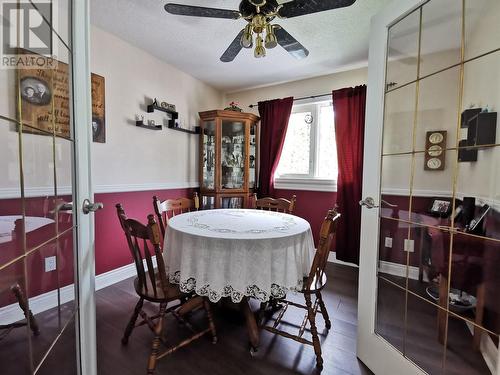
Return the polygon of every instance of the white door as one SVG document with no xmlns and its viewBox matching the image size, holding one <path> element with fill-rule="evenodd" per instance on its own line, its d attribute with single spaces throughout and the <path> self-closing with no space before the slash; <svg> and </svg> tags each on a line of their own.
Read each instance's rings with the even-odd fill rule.
<svg viewBox="0 0 500 375">
<path fill-rule="evenodd" d="M 89 5 L 87 0 L 1 0 L 0 6 L 2 33 L 0 77 L 0 337 L 1 374 L 96 374 L 95 306 L 94 299 L 94 250 L 93 215 L 84 212 L 84 201 L 93 199 L 90 176 L 91 114 L 89 52 Z M 97 206 L 87 205 L 91 212 Z"/>
<path fill-rule="evenodd" d="M 358 357 L 376 374 L 452 373 L 457 374 L 500 374 L 500 358 L 498 340 L 500 329 L 499 278 L 500 254 L 500 132 L 496 111 L 500 108 L 500 6 L 499 0 L 395 0 L 371 21 L 368 90 L 366 116 L 361 250 L 359 278 L 358 341 Z"/>
</svg>

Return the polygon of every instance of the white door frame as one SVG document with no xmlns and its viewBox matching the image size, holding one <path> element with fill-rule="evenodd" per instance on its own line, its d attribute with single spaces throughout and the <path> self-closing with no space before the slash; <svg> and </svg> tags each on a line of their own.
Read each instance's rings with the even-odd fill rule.
<svg viewBox="0 0 500 375">
<path fill-rule="evenodd" d="M 89 46 L 90 34 L 90 12 L 88 0 L 72 0 L 72 55 L 73 87 L 73 108 L 75 151 L 74 175 L 76 191 L 74 197 L 74 209 L 77 226 L 76 237 L 77 249 L 76 266 L 77 270 L 76 297 L 78 302 L 76 332 L 78 344 L 79 375 L 97 375 L 95 299 L 95 263 L 94 240 L 94 214 L 85 215 L 82 210 L 83 200 L 88 199 L 93 202 L 93 194 L 91 180 L 91 154 L 90 149 L 92 140 L 91 127 L 91 95 L 90 72 L 90 50 Z"/>
<path fill-rule="evenodd" d="M 377 280 L 379 229 L 380 222 L 378 208 L 371 209 L 363 208 L 362 213 L 360 252 L 358 307 L 358 323 L 357 356 L 376 374 L 423 374 L 423 371 L 407 359 L 397 350 L 381 337 L 375 333 L 375 327 L 377 292 Z M 382 135 L 384 115 L 384 101 L 388 31 L 389 26 L 397 21 L 427 1 L 428 0 L 394 0 L 377 15 L 372 18 L 371 24 L 368 73 L 363 176 L 363 198 L 373 197 L 378 204 L 380 193 L 380 186 Z"/>
</svg>

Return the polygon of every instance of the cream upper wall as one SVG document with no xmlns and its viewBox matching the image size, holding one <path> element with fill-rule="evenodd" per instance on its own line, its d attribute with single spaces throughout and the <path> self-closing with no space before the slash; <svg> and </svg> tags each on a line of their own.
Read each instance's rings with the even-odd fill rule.
<svg viewBox="0 0 500 375">
<path fill-rule="evenodd" d="M 164 128 L 161 132 L 135 127 L 135 114 L 145 115 L 145 119 L 153 119 L 158 123 L 163 123 L 166 117 L 164 113 L 146 113 L 146 106 L 153 98 L 175 104 L 179 113 L 180 123 L 184 126 L 198 125 L 198 112 L 219 108 L 222 104 L 222 93 L 202 82 L 146 53 L 111 34 L 93 26 L 91 32 L 91 71 L 105 77 L 106 91 L 106 144 L 92 143 L 93 181 L 97 191 L 104 189 L 109 185 L 164 184 L 166 187 L 198 182 L 198 137 Z"/>
<path fill-rule="evenodd" d="M 118 38 L 94 26 L 91 29 L 91 71 L 105 77 L 106 143 L 92 143 L 92 178 L 95 191 L 110 191 L 143 190 L 149 187 L 158 189 L 188 186 L 195 186 L 198 182 L 198 136 L 170 130 L 153 131 L 134 126 L 136 114 L 144 115 L 146 119 L 153 119 L 158 123 L 164 123 L 167 115 L 163 113 L 146 114 L 146 105 L 154 98 L 176 104 L 181 125 L 198 125 L 198 112 L 221 108 L 224 96 L 219 91 Z M 52 195 L 54 190 L 54 167 L 56 171 L 59 194 L 70 192 L 71 180 L 71 145 L 69 141 L 57 137 L 54 149 L 51 136 L 22 134 L 25 196 Z M 20 197 L 19 150 L 18 136 L 15 123 L 17 117 L 15 100 L 16 74 L 15 70 L 0 70 L 0 115 L 13 120 L 9 121 L 0 118 L 0 134 L 4 147 L 0 147 L 0 197 Z"/>
<path fill-rule="evenodd" d="M 251 104 L 255 104 L 259 101 L 281 98 L 292 96 L 297 98 L 300 97 L 325 94 L 330 93 L 334 90 L 341 88 L 366 84 L 368 71 L 366 67 L 358 69 L 352 70 L 332 74 L 313 78 L 264 87 L 232 93 L 227 93 L 225 97 L 225 103 L 235 101 L 239 102 L 244 111 L 258 113 L 257 107 L 252 110 L 248 107 Z"/>
</svg>

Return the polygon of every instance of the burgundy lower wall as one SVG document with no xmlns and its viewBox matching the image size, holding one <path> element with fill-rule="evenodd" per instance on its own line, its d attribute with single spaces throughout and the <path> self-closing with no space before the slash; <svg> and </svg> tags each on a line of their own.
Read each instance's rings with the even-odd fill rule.
<svg viewBox="0 0 500 375">
<path fill-rule="evenodd" d="M 30 249 L 46 243 L 24 259 L 14 263 L 3 270 L 0 279 L 0 307 L 17 302 L 9 288 L 16 283 L 21 285 L 24 291 L 27 283 L 27 294 L 30 298 L 56 289 L 73 283 L 74 279 L 72 230 L 68 232 L 58 240 L 49 241 L 56 236 L 56 230 L 61 234 L 71 227 L 72 216 L 61 213 L 57 230 L 55 223 L 47 225 L 26 234 L 27 245 Z M 105 193 L 95 194 L 95 201 L 104 203 L 104 208 L 95 215 L 95 240 L 96 274 L 101 274 L 128 264 L 132 263 L 132 259 L 116 215 L 115 203 L 121 203 L 125 209 L 128 216 L 146 223 L 148 213 L 154 213 L 152 198 L 154 194 L 163 199 L 193 196 L 193 189 L 175 189 L 154 191 L 118 193 Z M 26 216 L 43 217 L 53 217 L 53 197 L 35 197 L 25 199 Z M 0 244 L 0 264 L 5 264 L 23 254 L 22 240 L 18 241 L 14 240 Z M 21 202 L 19 198 L 0 200 L 0 216 L 15 215 L 22 215 Z M 56 255 L 59 250 L 57 271 L 45 272 L 45 258 Z M 24 268 L 25 264 L 28 276 L 28 284 L 24 279 Z M 71 197 L 62 197 L 66 201 L 71 201 Z"/>
<path fill-rule="evenodd" d="M 156 195 L 162 200 L 174 198 L 189 197 L 193 195 L 194 189 L 176 189 L 172 190 L 147 191 L 137 192 L 103 193 L 95 194 L 95 201 L 104 203 L 104 208 L 95 215 L 95 241 L 96 275 L 101 274 L 128 264 L 132 263 L 133 261 L 126 242 L 124 234 L 118 221 L 115 205 L 121 203 L 128 217 L 136 219 L 142 222 L 147 223 L 147 214 L 154 214 L 153 203 L 152 197 Z"/>
<path fill-rule="evenodd" d="M 295 194 L 297 198 L 296 207 L 294 214 L 305 219 L 310 223 L 316 245 L 317 243 L 319 234 L 322 223 L 329 209 L 333 208 L 336 202 L 337 192 L 300 191 L 302 190 L 287 190 L 281 189 L 276 191 L 275 197 L 279 197 L 289 199 Z"/>
</svg>

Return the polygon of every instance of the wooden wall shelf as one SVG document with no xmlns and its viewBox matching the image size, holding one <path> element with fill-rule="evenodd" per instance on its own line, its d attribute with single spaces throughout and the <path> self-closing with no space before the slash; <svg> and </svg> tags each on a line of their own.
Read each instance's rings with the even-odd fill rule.
<svg viewBox="0 0 500 375">
<path fill-rule="evenodd" d="M 147 106 L 147 111 L 148 113 L 152 113 L 155 111 L 159 111 L 164 112 L 168 114 L 170 114 L 170 118 L 168 121 L 168 127 L 170 128 L 174 128 L 175 126 L 175 122 L 178 118 L 178 112 L 172 111 L 154 104 L 151 104 Z"/>
<path fill-rule="evenodd" d="M 169 124 L 168 128 L 172 130 L 178 131 L 190 134 L 199 134 L 200 132 L 200 127 L 198 126 L 195 127 L 195 130 L 191 130 L 183 128 L 169 126 L 171 125 Z"/>
<path fill-rule="evenodd" d="M 136 126 L 151 130 L 162 130 L 162 125 L 151 125 L 143 124 L 145 123 L 141 120 L 142 121 L 136 121 Z"/>
</svg>

